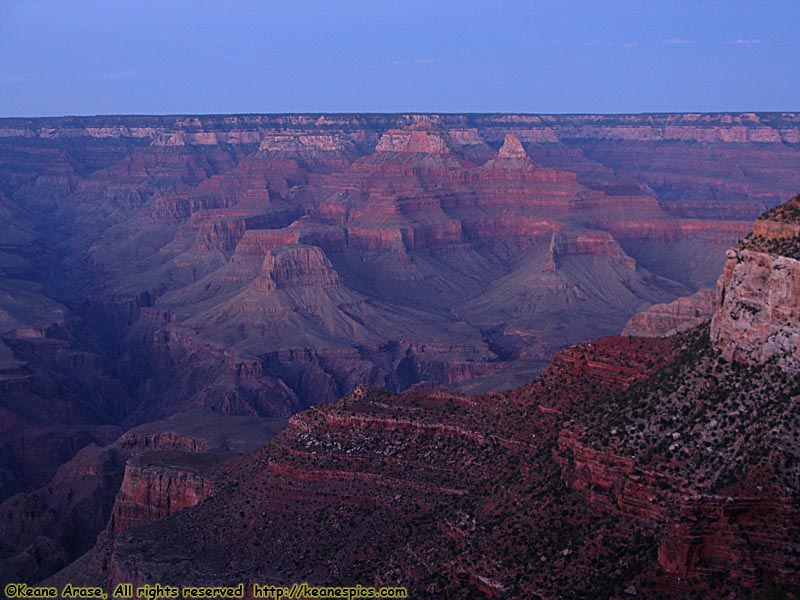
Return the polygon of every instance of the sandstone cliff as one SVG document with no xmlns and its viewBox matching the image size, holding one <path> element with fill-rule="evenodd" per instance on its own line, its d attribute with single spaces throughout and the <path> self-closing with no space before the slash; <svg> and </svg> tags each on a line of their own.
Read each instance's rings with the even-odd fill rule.
<svg viewBox="0 0 800 600">
<path fill-rule="evenodd" d="M 139 527 L 156 521 L 175 512 L 194 506 L 211 495 L 214 490 L 213 468 L 221 468 L 225 461 L 218 458 L 210 460 L 206 457 L 199 457 L 181 451 L 163 452 L 149 452 L 128 461 L 125 468 L 125 473 L 114 503 L 107 529 L 109 535 L 113 536 L 129 529 Z"/>
<path fill-rule="evenodd" d="M 800 370 L 800 333 L 797 326 L 800 318 L 800 195 L 777 209 L 768 212 L 756 221 L 754 232 L 743 241 L 738 248 L 730 251 L 717 287 L 719 310 L 715 313 L 711 326 L 712 339 L 727 359 L 752 364 L 762 364 L 772 359 L 784 368 L 793 372 Z"/>
</svg>

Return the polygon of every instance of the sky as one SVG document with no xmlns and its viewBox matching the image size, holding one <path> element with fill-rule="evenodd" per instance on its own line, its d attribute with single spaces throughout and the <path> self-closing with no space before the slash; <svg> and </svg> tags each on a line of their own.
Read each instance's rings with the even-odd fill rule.
<svg viewBox="0 0 800 600">
<path fill-rule="evenodd" d="M 469 112 L 600 113 L 764 111 L 800 111 L 800 0 L 520 0 L 0 0 L 0 117 L 111 114 L 191 114 L 313 112 Z"/>
</svg>

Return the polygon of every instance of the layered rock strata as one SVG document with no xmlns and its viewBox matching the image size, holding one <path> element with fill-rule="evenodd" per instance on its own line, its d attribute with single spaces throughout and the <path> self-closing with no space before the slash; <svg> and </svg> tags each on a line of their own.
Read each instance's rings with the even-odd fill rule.
<svg viewBox="0 0 800 600">
<path fill-rule="evenodd" d="M 709 320 L 713 315 L 716 309 L 717 296 L 716 290 L 708 288 L 699 291 L 689 296 L 679 298 L 670 303 L 654 305 L 631 318 L 622 331 L 623 335 L 646 337 L 666 337 L 695 327 Z"/>
<path fill-rule="evenodd" d="M 756 221 L 754 231 L 735 249 L 729 251 L 723 272 L 718 282 L 717 293 L 720 310 L 715 313 L 711 326 L 712 339 L 728 360 L 753 364 L 760 364 L 773 359 L 792 373 L 800 370 L 800 335 L 797 325 L 800 320 L 800 244 L 800 195 L 775 210 L 768 212 Z"/>
</svg>

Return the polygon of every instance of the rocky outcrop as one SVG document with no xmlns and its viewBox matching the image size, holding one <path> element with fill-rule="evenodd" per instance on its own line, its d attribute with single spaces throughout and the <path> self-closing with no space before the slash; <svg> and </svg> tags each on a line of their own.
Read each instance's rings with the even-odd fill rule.
<svg viewBox="0 0 800 600">
<path fill-rule="evenodd" d="M 501 159 L 523 159 L 527 158 L 527 153 L 517 137 L 512 134 L 507 134 L 504 140 L 503 146 L 499 149 L 498 158 Z"/>
<path fill-rule="evenodd" d="M 728 252 L 726 264 L 717 286 L 719 308 L 712 319 L 711 332 L 712 339 L 728 360 L 754 364 L 762 364 L 773 359 L 792 372 L 800 371 L 800 334 L 796 325 L 800 320 L 800 255 L 794 255 L 793 248 L 800 247 L 800 196 L 788 203 L 766 214 L 756 222 L 753 234 L 744 240 L 739 247 Z"/>
<path fill-rule="evenodd" d="M 800 196 L 796 196 L 789 201 L 769 211 L 760 217 L 755 223 L 752 234 L 746 237 L 739 246 L 739 248 L 779 255 L 800 260 Z"/>
<path fill-rule="evenodd" d="M 329 287 L 342 284 L 340 278 L 325 255 L 319 248 L 311 246 L 296 246 L 288 245 L 270 253 L 265 259 L 262 269 L 264 277 L 274 284 L 274 289 L 306 286 L 319 287 Z M 271 289 L 268 285 L 265 289 Z"/>
<path fill-rule="evenodd" d="M 329 152 L 342 152 L 348 150 L 349 142 L 345 136 L 334 134 L 299 133 L 276 133 L 265 136 L 259 145 L 259 151 L 266 152 L 287 152 L 293 154 L 305 150 Z"/>
<path fill-rule="evenodd" d="M 203 474 L 209 467 L 207 461 L 182 453 L 173 452 L 165 456 L 161 453 L 156 456 L 148 454 L 129 460 L 125 468 L 124 477 L 114 503 L 107 529 L 109 535 L 114 536 L 126 530 L 151 523 L 173 513 L 193 506 L 209 497 L 214 492 L 214 481 L 211 475 Z"/>
<path fill-rule="evenodd" d="M 424 129 L 406 129 L 404 130 L 391 130 L 384 134 L 379 141 L 376 147 L 376 152 L 398 152 L 415 153 L 440 154 L 448 152 L 447 144 L 441 136 L 434 132 L 427 131 Z"/>
<path fill-rule="evenodd" d="M 631 318 L 622 331 L 622 335 L 644 337 L 666 337 L 693 328 L 710 319 L 716 309 L 716 290 L 708 288 L 699 291 L 689 296 L 679 298 L 669 303 L 656 304 Z"/>
<path fill-rule="evenodd" d="M 566 229 L 560 229 L 553 237 L 551 244 L 551 251 L 556 262 L 560 257 L 570 255 L 588 255 L 610 257 L 612 263 L 621 265 L 634 271 L 636 267 L 636 261 L 626 254 L 616 240 L 606 231 L 573 231 Z"/>
<path fill-rule="evenodd" d="M 790 370 L 797 371 L 800 366 L 800 338 L 796 327 L 800 314 L 800 260 L 745 250 L 731 250 L 728 255 L 728 259 L 718 285 L 718 300 L 720 307 L 712 320 L 712 338 L 727 358 L 734 361 L 759 364 L 774 359 Z"/>
</svg>

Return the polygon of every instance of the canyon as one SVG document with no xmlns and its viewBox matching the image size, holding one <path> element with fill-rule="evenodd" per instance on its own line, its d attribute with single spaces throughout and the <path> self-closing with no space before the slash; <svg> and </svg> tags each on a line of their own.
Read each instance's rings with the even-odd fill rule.
<svg viewBox="0 0 800 600">
<path fill-rule="evenodd" d="M 774 328 L 754 327 L 750 337 L 736 337 L 729 309 L 745 301 L 774 309 L 799 303 L 798 289 L 782 272 L 792 257 L 769 252 L 774 279 L 765 278 L 763 258 L 745 250 L 755 242 L 749 235 L 731 252 L 742 273 L 739 285 L 731 286 L 731 268 L 722 272 L 713 318 L 668 337 L 612 336 L 562 349 L 536 380 L 514 391 L 468 396 L 431 383 L 398 394 L 363 384 L 342 399 L 293 415 L 284 431 L 224 472 L 211 494 L 195 506 L 137 529 L 101 534 L 94 549 L 47 582 L 77 581 L 113 587 L 118 581 L 210 584 L 267 583 L 285 586 L 298 579 L 328 585 L 406 585 L 414 597 L 564 598 L 644 596 L 650 598 L 699 598 L 794 597 L 800 588 L 800 468 L 797 463 L 800 389 L 792 348 L 771 344 Z M 791 249 L 800 237 L 783 233 L 800 221 L 795 199 L 775 210 L 793 221 L 786 227 L 769 227 L 776 212 L 768 212 L 755 224 L 764 244 L 776 240 Z M 748 351 L 758 334 L 769 353 Z M 798 332 L 796 322 L 776 324 L 787 334 Z"/>
<path fill-rule="evenodd" d="M 583 452 L 579 434 L 558 435 L 565 399 L 521 408 L 522 392 L 498 393 L 527 384 L 551 362 L 535 386 L 563 371 L 586 401 L 621 393 L 674 353 L 657 338 L 698 326 L 715 312 L 709 336 L 726 361 L 761 364 L 774 355 L 781 369 L 797 362 L 792 203 L 755 224 L 755 233 L 726 259 L 725 252 L 751 231 L 753 219 L 800 190 L 800 116 L 792 112 L 655 115 L 330 115 L 130 116 L 0 119 L 0 502 L 7 537 L 0 554 L 4 572 L 44 578 L 100 541 L 90 560 L 135 578 L 120 547 L 141 526 L 199 502 L 205 507 L 229 491 L 231 472 L 267 477 L 233 451 L 169 446 L 183 419 L 228 419 L 236 431 L 264 419 L 277 423 L 300 412 L 270 447 L 317 462 L 316 446 L 354 429 L 365 436 L 363 452 L 382 447 L 373 469 L 334 468 L 338 458 L 326 457 L 323 469 L 265 457 L 276 470 L 258 486 L 276 485 L 276 516 L 307 500 L 328 508 L 351 471 L 379 529 L 383 522 L 428 537 L 428 526 L 396 516 L 393 502 L 438 523 L 442 498 L 471 498 L 495 476 L 488 456 L 483 464 L 474 457 L 502 446 L 507 465 L 547 463 L 549 495 L 570 463 L 549 458 L 557 446 L 567 455 Z M 501 596 L 522 573 L 476 571 L 479 553 L 453 558 L 444 581 L 432 581 L 423 552 L 418 563 L 399 553 L 379 580 L 389 582 L 401 572 L 431 589 L 450 589 L 457 580 Z M 572 486 L 557 497 L 576 510 L 599 483 L 564 474 Z M 381 445 L 408 435 L 421 438 L 407 462 L 391 462 Z M 171 422 L 154 448 L 124 442 L 135 428 Z M 621 333 L 654 336 L 651 340 L 603 343 L 604 359 L 578 343 Z M 306 420 L 336 414 L 341 403 L 358 403 L 361 421 L 345 411 L 319 431 Z M 504 432 L 532 410 L 543 420 L 519 439 Z M 416 489 L 408 500 L 372 498 L 370 487 Z M 691 563 L 684 545 L 663 548 L 664 564 Z M 655 515 L 648 526 L 631 525 L 644 541 L 663 525 Z M 481 546 L 486 540 L 452 530 L 452 543 Z M 276 432 L 260 428 L 246 448 L 253 451 Z M 434 477 L 424 463 L 444 450 L 442 472 Z M 376 565 L 368 560 L 347 574 L 373 577 Z M 564 516 L 587 536 L 600 524 Z M 275 557 L 282 567 L 267 577 L 291 577 L 300 571 Z M 358 512 L 352 505 L 333 520 L 345 528 Z M 714 503 L 703 498 L 681 510 L 701 512 Z M 711 290 L 724 266 L 726 294 Z M 469 448 L 445 450 L 439 435 Z M 534 528 L 532 513 L 513 527 Z M 736 294 L 750 280 L 752 298 Z M 509 511 L 517 500 L 495 497 Z M 783 504 L 768 508 L 793 516 Z M 54 527 L 47 511 L 62 515 Z"/>
</svg>

